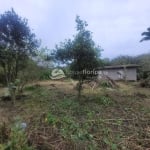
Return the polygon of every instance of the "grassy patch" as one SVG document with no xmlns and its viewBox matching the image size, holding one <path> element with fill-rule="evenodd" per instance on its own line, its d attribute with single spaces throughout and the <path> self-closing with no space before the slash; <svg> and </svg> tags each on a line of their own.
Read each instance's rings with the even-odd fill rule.
<svg viewBox="0 0 150 150">
<path fill-rule="evenodd" d="M 59 82 L 54 83 L 42 82 L 42 85 L 37 86 L 33 85 L 28 87 L 25 91 L 30 91 L 28 96 L 25 101 L 20 101 L 20 100 L 16 102 L 16 107 L 12 108 L 5 104 L 2 105 L 4 110 L 5 114 L 9 113 L 13 121 L 13 116 L 19 115 L 28 125 L 28 129 L 25 134 L 27 134 L 30 140 L 32 145 L 38 149 L 60 149 L 64 150 L 87 149 L 91 150 L 108 149 L 112 150 L 129 149 L 133 149 L 139 146 L 144 149 L 148 148 L 148 140 L 143 139 L 149 139 L 149 104 L 149 92 L 145 90 L 144 91 L 140 91 L 131 85 L 130 84 L 129 89 L 127 85 L 120 85 L 121 89 L 116 90 L 102 89 L 101 88 L 96 90 L 92 93 L 85 92 L 84 91 L 80 102 L 76 97 L 76 91 L 74 91 L 69 82 Z M 140 139 L 142 143 L 138 141 Z M 3 138 L 5 135 L 3 133 Z"/>
<path fill-rule="evenodd" d="M 112 106 L 114 102 L 113 101 L 110 97 L 106 96 L 99 96 L 94 98 L 96 99 L 94 101 L 101 105 L 108 106 Z"/>
<path fill-rule="evenodd" d="M 16 123 L 10 126 L 9 124 L 9 126 L 5 124 L 3 124 L 0 128 L 0 136 L 1 134 L 0 141 L 0 150 L 34 150 L 30 145 L 29 147 L 27 136 L 24 129 L 22 128 L 21 127 L 21 122 L 16 122 Z"/>
<path fill-rule="evenodd" d="M 33 86 L 29 86 L 25 87 L 25 90 L 28 91 L 33 91 L 38 90 L 36 89 L 40 86 L 36 85 L 31 85 Z"/>
</svg>

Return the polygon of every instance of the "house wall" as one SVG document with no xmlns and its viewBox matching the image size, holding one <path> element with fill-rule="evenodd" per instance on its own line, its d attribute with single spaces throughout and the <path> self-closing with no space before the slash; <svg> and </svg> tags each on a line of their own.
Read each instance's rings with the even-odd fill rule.
<svg viewBox="0 0 150 150">
<path fill-rule="evenodd" d="M 129 80 L 136 81 L 137 79 L 137 72 L 136 68 L 128 68 L 127 71 L 127 80 Z"/>
<path fill-rule="evenodd" d="M 125 77 L 125 73 L 126 75 L 126 80 L 132 81 L 136 81 L 137 79 L 137 75 L 136 68 L 126 68 L 126 70 L 122 68 L 123 69 L 118 69 L 112 68 L 114 69 L 110 69 L 100 70 L 98 73 L 98 78 L 102 78 L 102 75 L 105 75 L 109 77 L 114 80 L 123 80 Z"/>
</svg>

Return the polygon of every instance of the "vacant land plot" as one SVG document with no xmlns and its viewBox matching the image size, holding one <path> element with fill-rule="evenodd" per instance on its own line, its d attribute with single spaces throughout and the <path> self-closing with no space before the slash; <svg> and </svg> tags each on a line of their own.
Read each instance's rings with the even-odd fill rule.
<svg viewBox="0 0 150 150">
<path fill-rule="evenodd" d="M 118 83 L 119 88 L 115 89 L 107 88 L 97 88 L 93 90 L 86 85 L 83 91 L 81 100 L 79 102 L 76 97 L 77 93 L 73 87 L 73 83 L 69 81 L 46 81 L 33 84 L 26 87 L 23 96 L 19 96 L 14 107 L 9 100 L 0 101 L 0 120 L 1 126 L 5 121 L 5 128 L 3 132 L 1 132 L 0 141 L 0 146 L 5 144 L 6 146 L 8 141 L 11 141 L 9 134 L 12 134 L 10 130 L 16 122 L 20 122 L 26 124 L 25 132 L 27 140 L 27 143 L 33 147 L 33 149 L 42 150 L 49 150 L 53 149 L 60 150 L 122 150 L 150 150 L 150 94 L 149 89 L 141 88 L 134 83 Z M 5 131 L 8 134 L 3 133 Z"/>
</svg>

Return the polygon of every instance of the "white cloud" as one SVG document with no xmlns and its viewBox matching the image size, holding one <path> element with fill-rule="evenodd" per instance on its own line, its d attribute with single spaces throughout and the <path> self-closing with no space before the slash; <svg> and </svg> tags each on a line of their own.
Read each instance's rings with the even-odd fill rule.
<svg viewBox="0 0 150 150">
<path fill-rule="evenodd" d="M 54 48 L 55 44 L 67 38 L 71 38 L 74 33 L 75 35 L 75 17 L 77 14 L 81 16 L 81 18 L 87 21 L 89 25 L 88 29 L 90 29 L 93 33 L 93 37 L 97 44 L 101 45 L 104 48 L 103 57 L 113 57 L 121 54 L 132 55 L 148 52 L 150 48 L 149 47 L 150 42 L 139 43 L 139 41 L 142 37 L 141 38 L 141 33 L 146 30 L 146 28 L 150 26 L 149 18 L 150 18 L 150 0 L 62 0 L 64 1 L 56 0 L 24 0 L 20 1 L 16 0 L 0 0 L 0 14 L 7 10 L 13 7 L 18 14 L 29 19 L 29 24 L 34 30 L 38 37 L 42 39 L 44 45 L 46 45 L 50 48 Z"/>
</svg>

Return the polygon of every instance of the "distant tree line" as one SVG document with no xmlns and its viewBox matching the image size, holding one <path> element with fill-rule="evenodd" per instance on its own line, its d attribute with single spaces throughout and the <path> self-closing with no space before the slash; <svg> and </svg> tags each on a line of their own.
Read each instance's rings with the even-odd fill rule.
<svg viewBox="0 0 150 150">
<path fill-rule="evenodd" d="M 104 66 L 119 65 L 135 64 L 139 65 L 140 66 L 138 70 L 139 76 L 137 77 L 142 78 L 146 78 L 148 75 L 150 71 L 150 53 L 144 53 L 146 54 L 142 54 L 137 56 L 131 56 L 125 55 L 119 56 L 111 60 L 108 58 L 103 59 L 103 64 Z"/>
<path fill-rule="evenodd" d="M 101 53 L 102 49 L 100 46 L 96 45 L 92 38 L 92 32 L 87 29 L 88 25 L 86 21 L 81 20 L 79 16 L 77 16 L 75 21 L 76 23 L 76 33 L 73 37 L 73 39 L 69 39 L 64 41 L 59 44 L 57 44 L 52 54 L 49 54 L 49 49 L 45 48 L 38 50 L 40 45 L 40 41 L 36 37 L 28 25 L 28 20 L 19 16 L 12 8 L 10 11 L 6 11 L 4 14 L 0 14 L 0 82 L 5 79 L 5 85 L 14 89 L 14 86 L 22 81 L 22 85 L 29 80 L 34 80 L 39 73 L 41 69 L 38 65 L 44 64 L 45 66 L 50 67 L 52 66 L 52 61 L 61 62 L 61 64 L 66 64 L 67 66 L 74 74 L 71 75 L 71 78 L 78 80 L 78 87 L 77 85 L 78 93 L 78 97 L 80 97 L 83 83 L 85 79 L 86 80 L 91 77 L 96 75 L 93 73 L 89 75 L 84 73 L 84 71 L 93 71 L 97 68 L 101 66 L 103 61 L 103 65 L 115 65 L 136 64 L 140 65 L 139 74 L 140 77 L 145 77 L 144 73 L 150 71 L 150 53 L 141 55 L 135 57 L 129 56 L 120 56 L 111 60 L 107 59 L 101 59 Z M 148 28 L 147 31 L 142 33 L 143 37 L 140 42 L 150 40 L 150 28 Z M 48 73 L 50 72 L 46 72 L 46 77 Z"/>
</svg>

